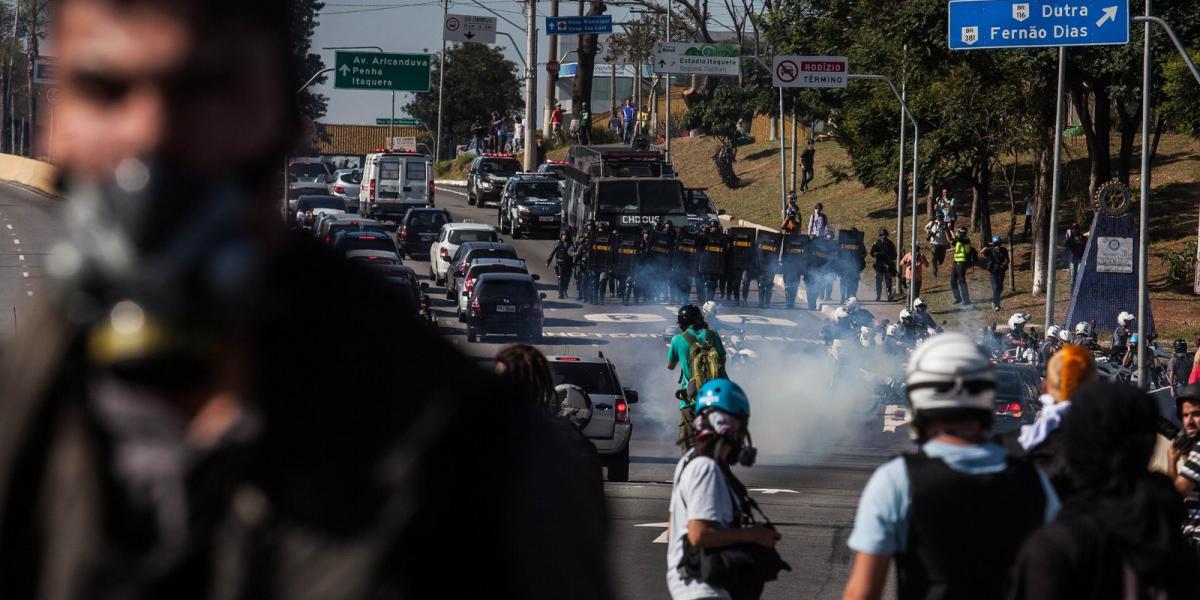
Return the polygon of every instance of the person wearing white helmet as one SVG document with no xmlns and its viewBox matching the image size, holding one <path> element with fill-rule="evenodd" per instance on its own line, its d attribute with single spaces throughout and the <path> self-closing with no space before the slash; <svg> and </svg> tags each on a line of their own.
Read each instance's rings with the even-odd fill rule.
<svg viewBox="0 0 1200 600">
<path fill-rule="evenodd" d="M 857 297 L 851 295 L 845 302 L 843 306 L 849 318 L 849 324 L 852 328 L 871 327 L 875 326 L 875 319 L 872 313 L 861 307 L 861 305 Z"/>
<path fill-rule="evenodd" d="M 991 360 L 970 337 L 960 333 L 943 333 L 921 343 L 908 361 L 906 393 L 919 450 L 885 463 L 875 471 L 863 491 L 848 544 L 856 554 L 843 598 L 856 600 L 881 597 L 893 559 L 899 572 L 898 598 L 969 598 L 986 600 L 1006 598 L 1010 584 L 1009 573 L 1022 542 L 1033 531 L 1056 516 L 1061 503 L 1042 471 L 1030 461 L 1010 459 L 1004 449 L 988 440 L 996 398 L 996 376 Z"/>
<path fill-rule="evenodd" d="M 1095 347 L 1095 343 L 1091 335 L 1091 326 L 1086 322 L 1079 322 L 1075 327 L 1071 343 L 1091 349 Z"/>
<path fill-rule="evenodd" d="M 899 313 L 898 317 L 899 321 L 901 338 L 911 346 L 914 346 L 921 337 L 921 329 L 917 326 L 915 317 L 913 313 L 907 309 L 902 309 Z"/>
<path fill-rule="evenodd" d="M 1061 340 L 1060 335 L 1062 331 L 1060 327 L 1056 325 L 1050 325 L 1045 332 L 1045 339 L 1039 346 L 1039 357 L 1041 365 L 1046 365 L 1054 354 L 1058 351 L 1061 346 Z"/>
<path fill-rule="evenodd" d="M 1014 313 L 1008 320 L 1009 331 L 1005 335 L 1005 344 L 1009 347 L 1028 347 L 1032 342 L 1029 333 L 1025 330 L 1025 326 L 1032 316 L 1027 313 Z"/>
<path fill-rule="evenodd" d="M 1110 347 L 1110 351 L 1113 357 L 1119 359 L 1124 359 L 1128 349 L 1134 332 L 1132 326 L 1136 319 L 1134 315 L 1128 312 L 1124 311 L 1117 316 L 1117 325 L 1112 334 L 1112 338 Z"/>
<path fill-rule="evenodd" d="M 914 300 L 913 307 L 913 313 L 914 321 L 921 332 L 922 338 L 930 334 L 930 332 L 936 332 L 940 328 L 928 310 L 928 305 L 923 299 L 918 297 Z"/>
</svg>

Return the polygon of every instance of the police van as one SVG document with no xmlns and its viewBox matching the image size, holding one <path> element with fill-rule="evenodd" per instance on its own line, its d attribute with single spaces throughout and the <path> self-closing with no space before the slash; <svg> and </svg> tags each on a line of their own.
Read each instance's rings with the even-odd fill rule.
<svg viewBox="0 0 1200 600">
<path fill-rule="evenodd" d="M 608 147 L 574 146 L 569 157 L 570 168 L 564 171 L 563 227 L 575 232 L 582 231 L 588 221 L 603 223 L 615 230 L 627 232 L 654 226 L 666 220 L 681 228 L 688 224 L 682 183 L 675 179 L 673 170 L 660 152 L 634 152 L 624 146 Z"/>
<path fill-rule="evenodd" d="M 401 219 L 409 208 L 430 207 L 434 206 L 434 185 L 432 159 L 429 155 L 411 150 L 380 150 L 365 156 L 359 198 L 360 214 L 371 218 L 396 220 Z"/>
</svg>

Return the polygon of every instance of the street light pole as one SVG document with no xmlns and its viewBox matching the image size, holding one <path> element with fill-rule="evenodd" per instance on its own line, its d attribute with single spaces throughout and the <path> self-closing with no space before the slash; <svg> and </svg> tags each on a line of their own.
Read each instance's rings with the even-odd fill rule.
<svg viewBox="0 0 1200 600">
<path fill-rule="evenodd" d="M 669 71 L 666 75 L 666 112 L 665 119 L 666 157 L 669 163 L 671 156 L 671 87 L 672 77 Z M 673 13 L 673 0 L 666 0 L 667 6 L 666 35 L 667 44 L 671 42 L 671 24 Z"/>
<path fill-rule="evenodd" d="M 536 2 L 532 0 L 525 3 L 528 10 L 527 17 L 527 47 L 525 103 L 524 119 L 525 123 L 524 148 L 525 157 L 524 164 L 525 172 L 533 172 L 537 169 L 535 145 L 536 129 L 534 128 L 537 78 L 536 72 L 537 54 Z"/>
<path fill-rule="evenodd" d="M 1047 296 L 1044 327 L 1047 328 L 1054 323 L 1056 278 L 1056 247 L 1058 239 L 1058 223 L 1057 216 L 1060 197 L 1060 180 L 1063 127 L 1064 94 L 1066 62 L 1066 48 L 1059 46 L 1059 52 L 1056 106 L 1054 162 L 1052 180 L 1052 189 L 1046 271 L 1046 292 Z"/>
<path fill-rule="evenodd" d="M 437 132 L 435 142 L 435 152 L 434 161 L 441 160 L 442 121 L 444 84 L 444 79 L 446 68 L 445 62 L 447 46 L 444 33 L 442 49 L 439 60 L 439 85 L 437 119 Z M 448 13 L 448 0 L 443 0 L 443 23 L 445 23 Z"/>
</svg>

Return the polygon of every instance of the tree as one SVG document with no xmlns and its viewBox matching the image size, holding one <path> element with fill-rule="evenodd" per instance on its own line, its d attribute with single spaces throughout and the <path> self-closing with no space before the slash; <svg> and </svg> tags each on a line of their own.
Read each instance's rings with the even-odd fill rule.
<svg viewBox="0 0 1200 600">
<path fill-rule="evenodd" d="M 592 94 L 595 58 L 598 51 L 597 34 L 579 35 L 577 53 L 578 57 L 577 70 L 572 92 L 572 106 L 574 111 L 578 111 L 581 103 L 587 102 L 590 108 Z M 607 8 L 603 1 L 594 0 L 589 3 L 588 16 L 599 16 L 606 12 Z"/>
<path fill-rule="evenodd" d="M 711 98 L 690 108 L 684 118 L 689 127 L 699 126 L 708 134 L 717 139 L 719 145 L 713 159 L 723 182 L 727 187 L 736 187 L 740 182 L 734 170 L 733 165 L 736 159 L 736 148 L 742 137 L 737 128 L 737 121 L 747 115 L 747 106 L 753 102 L 754 92 L 746 88 L 737 86 L 721 86 L 716 90 Z"/>
<path fill-rule="evenodd" d="M 486 118 L 493 112 L 510 113 L 523 106 L 515 64 L 504 57 L 502 49 L 481 44 L 455 44 L 448 48 L 445 58 L 444 102 L 442 120 L 446 137 L 450 140 L 465 140 L 470 136 L 472 123 L 477 119 Z M 410 115 L 428 124 L 437 123 L 438 91 L 434 89 L 427 93 L 416 93 L 404 109 Z M 431 80 L 438 81 L 443 62 L 436 59 L 432 65 Z M 442 147 L 453 147 L 453 143 L 446 143 Z"/>
<path fill-rule="evenodd" d="M 311 41 L 318 23 L 317 15 L 325 6 L 321 0 L 294 0 L 291 28 L 292 49 L 294 56 L 293 62 L 298 72 L 294 75 L 301 83 L 305 82 L 316 73 L 324 69 L 325 65 L 320 55 L 311 51 Z M 301 117 L 315 123 L 326 114 L 328 100 L 326 96 L 313 92 L 311 85 L 298 95 L 297 101 Z M 327 78 L 322 75 L 313 85 L 324 83 Z M 325 133 L 319 130 L 318 135 L 324 137 Z"/>
</svg>

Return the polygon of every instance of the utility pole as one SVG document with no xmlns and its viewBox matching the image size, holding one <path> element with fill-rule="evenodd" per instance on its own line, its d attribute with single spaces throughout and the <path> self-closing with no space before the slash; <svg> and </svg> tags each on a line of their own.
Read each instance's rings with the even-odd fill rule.
<svg viewBox="0 0 1200 600">
<path fill-rule="evenodd" d="M 16 145 L 15 107 L 14 65 L 13 55 L 18 48 L 12 48 L 9 55 L 6 80 L 7 94 L 6 98 L 7 108 L 7 124 L 9 131 L 9 152 L 13 154 L 19 154 Z M 15 43 L 17 39 L 18 27 L 20 16 L 20 0 L 14 0 L 15 8 L 11 40 Z"/>
<path fill-rule="evenodd" d="M 36 135 L 36 99 L 34 91 L 35 66 L 39 50 L 37 26 L 37 16 L 40 12 L 37 0 L 34 0 L 29 16 L 28 61 L 28 126 L 24 129 L 25 133 L 22 137 L 22 148 L 26 145 L 25 139 L 28 138 L 28 152 L 26 156 L 33 156 L 33 140 Z"/>
<path fill-rule="evenodd" d="M 547 72 L 543 121 L 543 136 L 549 142 L 552 138 L 550 117 L 556 103 L 558 71 L 556 70 Z M 558 35 L 548 35 L 548 61 L 558 59 Z M 559 17 L 559 0 L 550 0 L 550 17 Z"/>
<path fill-rule="evenodd" d="M 434 162 L 440 160 L 442 129 L 442 123 L 444 79 L 446 68 L 446 46 L 447 48 L 444 32 L 442 50 L 439 60 L 439 87 L 437 119 Z M 443 22 L 444 24 L 448 14 L 448 0 L 443 0 Z"/>
<path fill-rule="evenodd" d="M 791 167 L 791 173 L 790 177 L 791 191 L 795 191 L 797 186 L 797 153 L 798 147 L 797 136 L 797 121 L 794 106 L 791 118 Z"/>
<path fill-rule="evenodd" d="M 669 163 L 671 157 L 671 96 L 672 92 L 671 87 L 672 78 L 670 73 L 666 73 L 666 112 L 665 121 L 666 157 Z M 673 13 L 673 0 L 666 0 L 667 6 L 666 34 L 665 38 L 667 43 L 671 43 L 671 25 Z"/>
<path fill-rule="evenodd" d="M 535 121 L 537 74 L 536 75 L 537 61 L 536 0 L 528 0 L 525 4 L 527 8 L 527 47 L 525 101 L 524 117 L 526 133 L 524 137 L 524 150 L 525 154 L 524 167 L 525 172 L 533 172 L 537 170 L 535 135 L 537 131 L 531 130 Z"/>
</svg>

